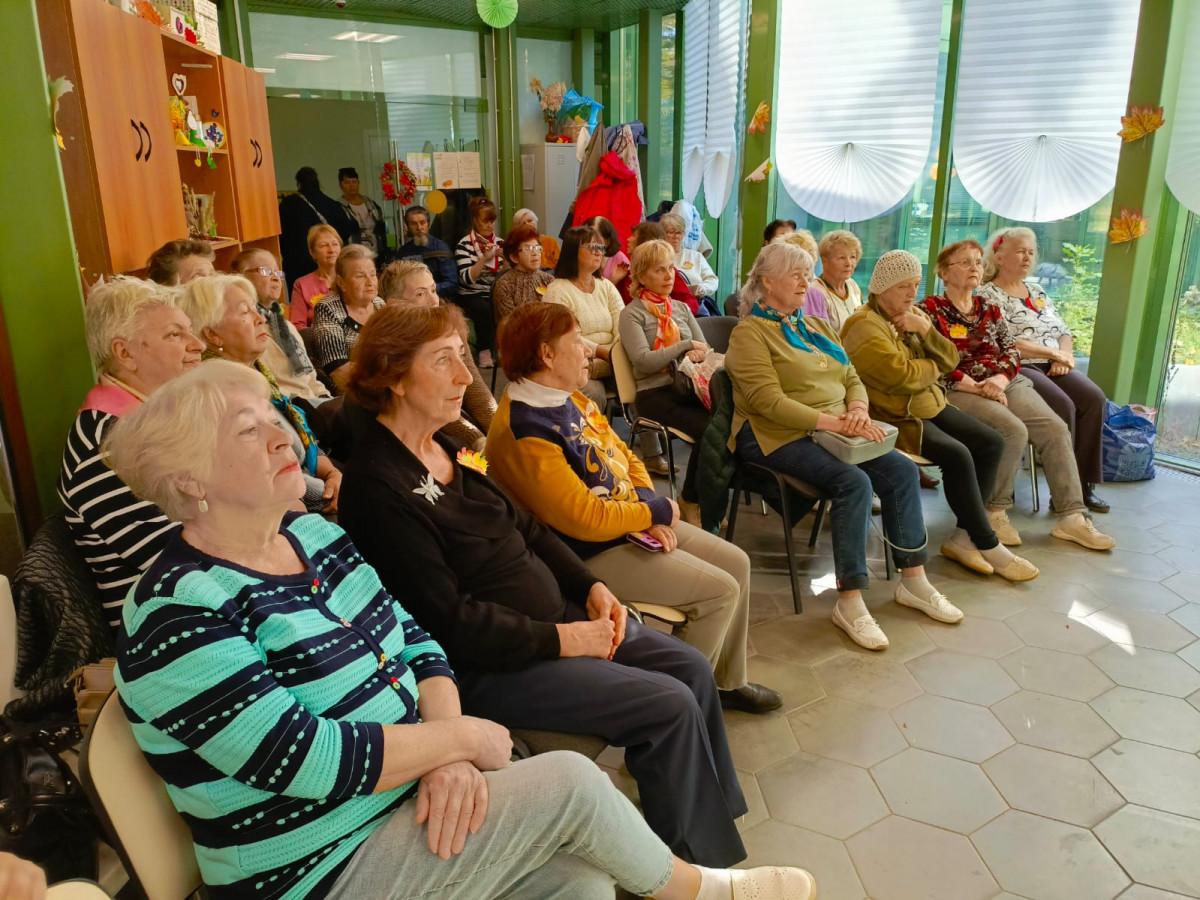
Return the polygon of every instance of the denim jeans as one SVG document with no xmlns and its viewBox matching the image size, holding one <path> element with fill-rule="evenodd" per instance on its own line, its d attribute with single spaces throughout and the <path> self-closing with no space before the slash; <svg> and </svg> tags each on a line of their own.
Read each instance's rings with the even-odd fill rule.
<svg viewBox="0 0 1200 900">
<path fill-rule="evenodd" d="M 807 437 L 795 440 L 764 457 L 748 422 L 738 436 L 738 449 L 743 458 L 796 477 L 828 492 L 832 496 L 831 524 L 835 569 L 838 591 L 865 590 L 870 582 L 865 549 L 870 527 L 872 493 L 878 494 L 882 505 L 883 529 L 897 569 L 923 565 L 927 558 L 925 529 L 919 494 L 919 479 L 917 466 L 895 450 L 856 466 L 841 462 Z"/>
</svg>

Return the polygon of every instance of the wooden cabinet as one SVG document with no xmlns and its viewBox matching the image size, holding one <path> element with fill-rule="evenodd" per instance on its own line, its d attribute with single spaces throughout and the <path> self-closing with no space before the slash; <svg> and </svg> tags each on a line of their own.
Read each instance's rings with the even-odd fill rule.
<svg viewBox="0 0 1200 900">
<path fill-rule="evenodd" d="M 280 228 L 274 181 L 271 140 L 263 75 L 227 58 L 221 58 L 221 66 L 229 124 L 229 147 L 235 175 L 235 190 L 241 241 L 252 241 L 279 234 Z"/>
</svg>

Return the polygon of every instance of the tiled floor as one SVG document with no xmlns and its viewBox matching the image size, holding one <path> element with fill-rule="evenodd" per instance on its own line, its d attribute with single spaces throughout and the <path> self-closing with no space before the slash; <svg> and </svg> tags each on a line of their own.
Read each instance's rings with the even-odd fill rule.
<svg viewBox="0 0 1200 900">
<path fill-rule="evenodd" d="M 1101 555 L 1049 537 L 1051 518 L 1032 514 L 1028 481 L 1022 478 L 1012 519 L 1026 541 L 1021 551 L 1042 569 L 1039 580 L 1019 586 L 980 576 L 935 555 L 928 568 L 932 579 L 967 615 L 959 626 L 943 625 L 892 602 L 877 539 L 871 550 L 877 577 L 866 600 L 892 641 L 888 651 L 873 654 L 857 647 L 828 621 L 835 597 L 827 533 L 810 557 L 803 542 L 804 613 L 794 615 L 779 519 L 750 506 L 739 516 L 737 540 L 753 560 L 751 677 L 783 692 L 784 710 L 767 716 L 726 713 L 735 758 L 751 808 L 742 828 L 752 864 L 798 864 L 815 872 L 823 900 L 1157 900 L 1200 895 L 1200 479 L 1162 469 L 1154 482 L 1102 486 L 1114 510 L 1096 523 L 1118 539 L 1118 550 Z M 936 549 L 954 525 L 940 491 L 923 493 L 931 547 Z"/>
</svg>

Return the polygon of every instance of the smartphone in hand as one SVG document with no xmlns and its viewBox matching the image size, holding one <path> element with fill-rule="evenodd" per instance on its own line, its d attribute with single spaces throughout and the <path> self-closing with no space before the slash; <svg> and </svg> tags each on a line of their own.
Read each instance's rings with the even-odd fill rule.
<svg viewBox="0 0 1200 900">
<path fill-rule="evenodd" d="M 649 552 L 663 552 L 663 547 L 662 543 L 647 532 L 643 531 L 632 532 L 627 535 L 627 540 L 636 546 Z"/>
</svg>

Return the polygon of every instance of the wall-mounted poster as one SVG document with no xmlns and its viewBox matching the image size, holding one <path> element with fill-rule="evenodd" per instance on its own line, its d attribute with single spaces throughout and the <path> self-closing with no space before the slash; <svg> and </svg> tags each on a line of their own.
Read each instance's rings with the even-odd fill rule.
<svg viewBox="0 0 1200 900">
<path fill-rule="evenodd" d="M 433 157 L 434 179 L 437 188 L 446 190 L 482 187 L 479 153 L 434 152 Z"/>
<path fill-rule="evenodd" d="M 408 167 L 413 174 L 418 191 L 432 190 L 434 186 L 432 162 L 432 155 L 424 153 L 409 153 L 406 160 Z"/>
</svg>

